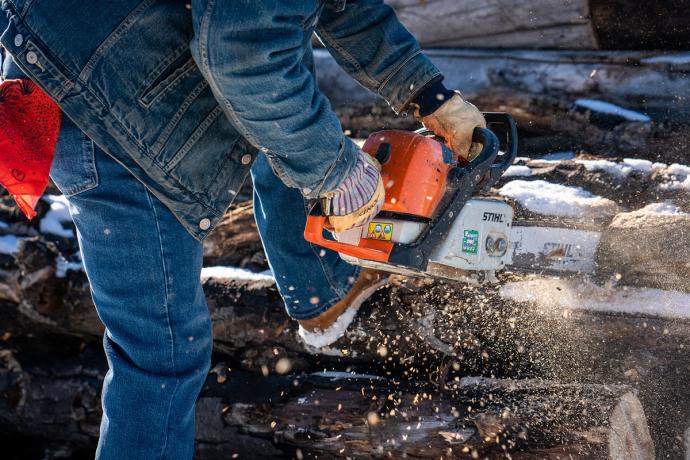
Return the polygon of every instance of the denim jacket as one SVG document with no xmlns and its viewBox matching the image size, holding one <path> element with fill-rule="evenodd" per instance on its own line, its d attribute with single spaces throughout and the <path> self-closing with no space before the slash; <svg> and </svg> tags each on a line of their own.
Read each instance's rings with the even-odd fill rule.
<svg viewBox="0 0 690 460">
<path fill-rule="evenodd" d="M 190 8 L 186 0 L 1 0 L 10 23 L 0 38 L 3 47 L 13 56 L 18 66 L 59 104 L 63 111 L 94 141 L 138 178 L 172 211 L 194 237 L 202 240 L 215 226 L 233 200 L 257 154 L 265 152 L 276 174 L 289 186 L 299 188 L 307 198 L 337 186 L 353 166 L 356 146 L 347 138 L 303 60 L 310 58 L 310 39 L 314 30 L 340 65 L 365 86 L 385 98 L 396 112 L 404 109 L 425 86 L 441 74 L 421 52 L 416 41 L 397 20 L 393 11 L 380 0 L 237 1 L 241 7 L 218 11 L 210 22 L 214 0 L 194 0 Z"/>
</svg>

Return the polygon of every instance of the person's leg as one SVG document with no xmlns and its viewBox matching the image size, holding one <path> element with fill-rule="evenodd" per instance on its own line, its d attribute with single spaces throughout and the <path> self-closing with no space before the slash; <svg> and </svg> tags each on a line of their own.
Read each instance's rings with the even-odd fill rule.
<svg viewBox="0 0 690 460">
<path fill-rule="evenodd" d="M 68 198 L 71 212 L 76 226 L 85 269 L 91 285 L 92 294 L 98 313 L 106 328 L 104 346 L 110 368 L 105 378 L 102 397 L 104 411 L 97 455 L 98 459 L 191 459 L 194 451 L 194 405 L 208 371 L 212 346 L 210 317 L 201 286 L 202 244 L 188 234 L 172 213 L 118 163 L 91 143 L 72 123 L 65 119 L 51 176 Z"/>
<path fill-rule="evenodd" d="M 327 310 L 344 297 L 359 274 L 358 268 L 343 261 L 336 252 L 319 247 L 306 241 L 303 236 L 307 213 L 307 206 L 299 191 L 285 186 L 273 172 L 265 156 L 259 154 L 251 170 L 254 187 L 254 208 L 257 225 L 269 264 L 275 276 L 278 289 L 285 302 L 288 313 L 294 320 L 311 319 Z"/>
</svg>

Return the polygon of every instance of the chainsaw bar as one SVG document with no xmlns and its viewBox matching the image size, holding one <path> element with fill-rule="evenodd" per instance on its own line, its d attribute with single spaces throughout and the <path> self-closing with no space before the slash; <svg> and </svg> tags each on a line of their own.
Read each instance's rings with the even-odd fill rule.
<svg viewBox="0 0 690 460">
<path fill-rule="evenodd" d="M 535 221 L 515 221 L 510 233 L 509 258 L 506 264 L 506 269 L 514 271 L 552 274 L 565 273 L 595 274 L 595 256 L 601 237 L 601 232 L 593 229 L 566 228 Z"/>
</svg>

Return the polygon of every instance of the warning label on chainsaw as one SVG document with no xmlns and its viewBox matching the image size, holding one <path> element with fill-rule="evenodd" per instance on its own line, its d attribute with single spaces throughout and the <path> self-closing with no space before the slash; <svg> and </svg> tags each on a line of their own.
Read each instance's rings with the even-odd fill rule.
<svg viewBox="0 0 690 460">
<path fill-rule="evenodd" d="M 462 247 L 462 253 L 476 254 L 478 253 L 479 241 L 479 232 L 475 230 L 464 230 L 463 236 Z"/>
<path fill-rule="evenodd" d="M 391 241 L 393 234 L 393 224 L 389 223 L 371 222 L 368 227 L 367 238 L 372 239 L 387 241 Z"/>
</svg>

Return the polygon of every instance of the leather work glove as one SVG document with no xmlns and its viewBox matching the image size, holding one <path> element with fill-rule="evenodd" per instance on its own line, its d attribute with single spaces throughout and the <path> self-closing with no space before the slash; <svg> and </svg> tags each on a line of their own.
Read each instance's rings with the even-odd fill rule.
<svg viewBox="0 0 690 460">
<path fill-rule="evenodd" d="M 460 94 L 456 93 L 432 113 L 426 116 L 417 116 L 426 128 L 434 132 L 437 136 L 442 137 L 451 150 L 457 154 L 460 162 L 468 162 L 475 158 L 481 151 L 481 146 L 472 142 L 473 132 L 476 127 L 486 127 L 486 122 L 481 112 L 472 104 L 464 100 Z"/>
<path fill-rule="evenodd" d="M 343 181 L 340 185 L 333 190 L 320 195 L 323 211 L 333 229 L 337 233 L 368 224 L 379 212 L 384 203 L 385 191 L 380 172 L 380 166 L 376 160 L 365 152 L 359 150 L 357 161 L 353 170 Z"/>
</svg>

